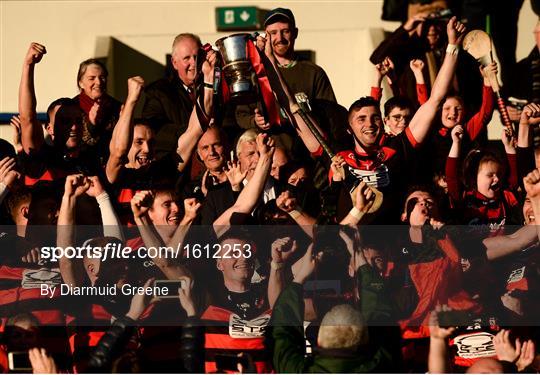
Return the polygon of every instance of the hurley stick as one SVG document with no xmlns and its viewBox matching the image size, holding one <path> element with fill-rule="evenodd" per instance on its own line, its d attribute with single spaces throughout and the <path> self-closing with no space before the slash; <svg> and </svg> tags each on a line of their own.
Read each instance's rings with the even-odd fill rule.
<svg viewBox="0 0 540 375">
<path fill-rule="evenodd" d="M 493 62 L 492 51 L 492 41 L 489 35 L 485 32 L 481 30 L 471 30 L 465 37 L 463 41 L 463 46 L 465 50 L 479 62 L 482 66 L 486 66 Z M 497 97 L 497 104 L 505 130 L 509 136 L 514 137 L 515 133 L 508 113 L 506 107 L 505 102 L 500 93 L 500 85 L 497 78 L 497 76 L 493 73 L 489 71 L 488 76 L 491 86 Z"/>
</svg>

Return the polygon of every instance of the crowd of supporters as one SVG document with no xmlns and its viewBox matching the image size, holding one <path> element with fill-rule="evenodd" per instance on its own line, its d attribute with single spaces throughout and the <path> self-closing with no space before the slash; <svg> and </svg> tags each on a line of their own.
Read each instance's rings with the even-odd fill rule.
<svg viewBox="0 0 540 375">
<path fill-rule="evenodd" d="M 534 143 L 540 108 L 531 98 L 521 108 L 508 108 L 514 128 L 503 131 L 500 141 L 487 141 L 487 128 L 496 107 L 493 78 L 499 69 L 495 62 L 481 66 L 461 48 L 467 28 L 454 17 L 443 20 L 423 14 L 414 15 L 374 50 L 372 95 L 356 100 L 348 110 L 337 103 L 330 81 L 322 68 L 297 56 L 293 47 L 299 32 L 292 11 L 279 7 L 265 15 L 265 34 L 246 38 L 254 92 L 239 99 L 219 51 L 207 47 L 195 34 L 181 33 L 173 41 L 171 61 L 176 75 L 149 84 L 140 75 L 127 79 L 128 94 L 123 103 L 107 94 L 107 68 L 98 58 L 81 62 L 76 79 L 80 95 L 57 99 L 48 106 L 46 122 L 38 122 L 36 110 L 40 88 L 33 85 L 41 64 L 47 64 L 46 46 L 33 42 L 22 60 L 18 115 L 12 119 L 13 143 L 0 139 L 0 200 L 2 204 L 0 243 L 0 368 L 5 372 L 207 372 L 335 372 L 440 373 L 463 372 L 539 372 L 536 348 L 540 331 L 540 230 L 534 219 L 540 216 L 540 167 Z M 393 94 L 382 104 L 384 80 Z M 142 102 L 142 116 L 135 117 L 137 103 Z"/>
</svg>

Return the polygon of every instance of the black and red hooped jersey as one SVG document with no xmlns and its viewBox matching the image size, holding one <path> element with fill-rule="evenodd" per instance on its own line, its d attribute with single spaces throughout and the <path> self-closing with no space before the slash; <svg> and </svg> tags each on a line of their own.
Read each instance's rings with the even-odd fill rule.
<svg viewBox="0 0 540 375">
<path fill-rule="evenodd" d="M 264 334 L 271 317 L 271 310 L 267 310 L 256 316 L 248 319 L 228 310 L 215 306 L 209 306 L 202 315 L 201 318 L 205 323 L 205 369 L 206 373 L 212 373 L 217 371 L 215 356 L 219 354 L 237 355 L 242 352 L 250 355 L 253 359 L 258 373 L 270 373 L 272 368 L 264 346 Z"/>
<path fill-rule="evenodd" d="M 65 325 L 65 318 L 59 302 L 61 277 L 60 272 L 58 268 L 33 268 L 13 267 L 2 265 L 0 268 L 0 315 L 3 317 L 11 316 L 21 312 L 31 312 L 43 325 Z M 42 294 L 41 290 L 42 286 L 54 287 L 58 286 L 52 296 Z"/>
</svg>

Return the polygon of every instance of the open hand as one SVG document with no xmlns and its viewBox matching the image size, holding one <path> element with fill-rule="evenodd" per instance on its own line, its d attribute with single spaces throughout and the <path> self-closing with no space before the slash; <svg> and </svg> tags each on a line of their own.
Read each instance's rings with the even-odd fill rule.
<svg viewBox="0 0 540 375">
<path fill-rule="evenodd" d="M 519 338 L 516 338 L 514 344 L 510 340 L 510 331 L 503 329 L 493 338 L 493 343 L 498 359 L 510 362 L 516 362 L 520 356 L 521 352 L 521 344 Z"/>
</svg>

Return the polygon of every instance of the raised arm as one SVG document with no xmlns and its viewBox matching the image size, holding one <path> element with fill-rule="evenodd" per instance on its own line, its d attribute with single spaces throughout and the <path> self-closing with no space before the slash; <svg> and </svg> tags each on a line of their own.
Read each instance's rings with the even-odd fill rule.
<svg viewBox="0 0 540 375">
<path fill-rule="evenodd" d="M 18 107 L 21 124 L 21 142 L 25 153 L 30 154 L 39 150 L 44 142 L 44 138 L 40 123 L 37 119 L 36 108 L 36 98 L 34 84 L 34 72 L 35 64 L 39 63 L 46 52 L 45 46 L 38 43 L 32 42 L 24 59 L 20 84 L 19 89 L 19 100 Z"/>
<path fill-rule="evenodd" d="M 528 225 L 523 227 L 511 234 L 492 237 L 488 237 L 482 241 L 486 251 L 487 260 L 494 260 L 510 254 L 518 252 L 534 244 L 538 239 L 536 225 Z"/>
<path fill-rule="evenodd" d="M 380 101 L 382 97 L 382 83 L 383 75 L 382 73 L 383 63 L 379 63 L 374 65 L 375 69 L 374 70 L 375 72 L 373 76 L 373 80 L 372 85 L 370 89 L 370 96 L 372 97 L 379 102 L 381 102 Z"/>
<path fill-rule="evenodd" d="M 167 246 L 175 248 L 183 244 L 185 238 L 193 222 L 197 216 L 199 212 L 202 205 L 196 198 L 188 198 L 184 200 L 184 216 L 181 221 L 171 238 L 167 244 Z"/>
<path fill-rule="evenodd" d="M 447 328 L 443 328 L 439 326 L 438 313 L 442 311 L 448 311 L 449 307 L 445 306 L 437 306 L 436 310 L 431 312 L 429 322 L 430 336 L 430 340 L 428 360 L 428 369 L 429 373 L 434 374 L 449 373 L 448 356 L 448 347 L 447 340 L 450 335 L 455 331 L 455 327 Z"/>
<path fill-rule="evenodd" d="M 509 168 L 507 175 L 507 182 L 508 188 L 513 189 L 517 189 L 519 185 L 518 178 L 519 170 L 518 172 L 517 157 L 517 151 L 514 145 L 514 139 L 509 137 L 505 129 L 502 133 L 501 139 L 504 146 Z"/>
<path fill-rule="evenodd" d="M 192 111 L 186 131 L 179 137 L 177 145 L 177 153 L 181 159 L 181 163 L 178 170 L 182 171 L 185 169 L 198 142 L 204 131 L 202 127 L 197 113 L 196 104 Z M 214 68 L 217 56 L 214 51 L 208 52 L 206 61 L 203 63 L 202 70 L 204 77 L 204 82 L 208 84 L 204 86 L 204 107 L 207 115 L 211 117 L 211 111 L 213 104 L 213 94 Z"/>
<path fill-rule="evenodd" d="M 304 212 L 298 204 L 297 200 L 288 190 L 281 193 L 276 199 L 276 204 L 277 208 L 288 214 L 302 229 L 309 237 L 313 238 L 313 227 L 316 223 L 316 219 Z"/>
<path fill-rule="evenodd" d="M 517 148 L 517 155 L 516 153 L 518 168 L 518 177 L 521 181 L 531 171 L 535 168 L 535 159 L 532 141 L 532 127 L 540 122 L 540 105 L 534 103 L 530 103 L 526 105 L 521 113 L 519 120 Z"/>
<path fill-rule="evenodd" d="M 288 104 L 287 108 L 283 108 L 289 116 L 296 124 L 296 130 L 309 152 L 313 154 L 318 153 L 321 146 L 298 112 L 298 106 L 295 99 L 277 66 L 277 62 L 271 46 L 271 35 L 267 33 L 267 40 L 259 36 L 257 40 L 257 47 L 264 50 L 266 56 L 271 63 L 278 78 L 281 86 L 281 89 L 287 98 Z M 315 126 L 320 134 L 324 134 L 313 117 L 309 113 L 307 115 Z"/>
<path fill-rule="evenodd" d="M 540 105 L 535 103 L 528 103 L 524 108 L 521 114 L 519 122 L 519 128 L 518 135 L 517 146 L 521 148 L 527 148 L 532 146 L 532 129 L 531 125 L 536 125 L 540 123 Z"/>
<path fill-rule="evenodd" d="M 411 17 L 401 26 L 397 29 L 380 44 L 379 44 L 370 57 L 370 61 L 374 64 L 380 63 L 387 56 L 395 56 L 403 53 L 408 48 L 410 48 L 413 34 L 417 32 L 423 25 L 429 12 L 421 12 Z"/>
<path fill-rule="evenodd" d="M 248 183 L 240 193 L 234 205 L 229 208 L 219 217 L 213 223 L 214 226 L 229 225 L 231 217 L 233 213 L 243 213 L 248 214 L 252 212 L 263 191 L 267 179 L 269 174 L 273 155 L 275 149 L 274 142 L 268 135 L 261 133 L 256 137 L 257 149 L 259 153 L 259 158 L 253 175 Z"/>
<path fill-rule="evenodd" d="M 290 260 L 298 249 L 297 241 L 288 237 L 283 238 L 279 238 L 272 243 L 271 250 L 271 256 L 272 258 L 268 286 L 268 298 L 270 307 L 273 308 L 274 305 L 285 286 L 289 280 L 288 279 L 291 275 L 291 269 Z"/>
<path fill-rule="evenodd" d="M 277 373 L 304 373 L 311 372 L 308 367 L 310 363 L 305 355 L 305 342 L 303 325 L 305 308 L 303 296 L 303 285 L 315 270 L 319 261 L 318 257 L 313 257 L 313 247 L 311 244 L 304 255 L 297 263 L 300 263 L 298 270 L 294 277 L 293 283 L 290 283 L 282 292 L 277 300 L 272 313 L 272 318 L 273 328 L 271 333 L 275 343 L 273 350 L 273 360 L 274 368 Z"/>
<path fill-rule="evenodd" d="M 462 125 L 456 125 L 452 130 L 451 134 L 452 138 L 452 145 L 450 149 L 449 154 L 446 161 L 445 171 L 448 188 L 448 192 L 454 203 L 459 202 L 461 197 L 461 192 L 459 179 L 458 166 L 458 161 L 461 151 L 461 144 L 464 131 Z"/>
<path fill-rule="evenodd" d="M 100 210 L 103 228 L 103 234 L 107 237 L 115 237 L 124 243 L 125 239 L 122 229 L 122 225 L 115 211 L 110 198 L 97 176 L 88 177 L 88 179 L 90 186 L 86 193 L 88 195 L 95 198 L 98 204 Z"/>
<path fill-rule="evenodd" d="M 457 63 L 458 53 L 465 31 L 465 26 L 456 20 L 455 16 L 447 23 L 447 33 L 449 42 L 443 63 L 433 85 L 429 99 L 420 107 L 411 120 L 409 127 L 412 134 L 416 141 L 420 143 L 424 140 L 428 133 L 439 106 L 444 97 L 445 97 L 452 82 Z"/>
<path fill-rule="evenodd" d="M 429 96 L 425 82 L 423 71 L 424 66 L 424 62 L 420 59 L 414 59 L 410 61 L 410 68 L 415 76 L 416 85 L 417 99 L 420 105 L 422 105 L 427 101 Z"/>
<path fill-rule="evenodd" d="M 157 248 L 164 247 L 165 245 L 161 237 L 157 231 L 148 215 L 148 212 L 154 199 L 154 195 L 151 191 L 146 190 L 137 192 L 130 202 L 135 222 L 140 233 L 146 248 L 154 247 Z M 164 256 L 160 250 L 158 257 L 152 259 L 152 260 L 169 280 L 176 279 L 187 275 L 185 268 L 180 265 L 172 258 L 172 254 L 168 253 L 170 257 Z"/>
<path fill-rule="evenodd" d="M 380 102 L 382 95 L 382 79 L 386 76 L 388 80 L 390 85 L 392 86 L 393 80 L 389 78 L 390 73 L 392 73 L 394 69 L 394 65 L 390 58 L 386 57 L 381 63 L 375 64 L 375 71 L 373 84 L 370 91 L 370 95 L 376 100 Z"/>
<path fill-rule="evenodd" d="M 70 246 L 75 246 L 75 207 L 78 197 L 87 191 L 90 186 L 90 181 L 81 174 L 67 176 L 66 180 L 64 194 L 62 200 L 57 224 L 57 246 L 64 249 Z M 65 255 L 59 259 L 59 267 L 64 282 L 73 286 L 78 286 L 82 285 L 83 281 L 84 270 L 81 262 L 76 259 L 67 258 Z"/>
<path fill-rule="evenodd" d="M 128 312 L 122 317 L 118 315 L 109 328 L 92 350 L 88 360 L 88 366 L 87 371 L 97 373 L 106 372 L 112 362 L 125 346 L 129 344 L 129 341 L 137 327 L 136 322 L 152 301 L 153 296 L 140 293 L 136 293 L 132 298 Z M 151 287 L 154 280 L 151 278 L 146 281 L 142 288 L 147 288 Z"/>
<path fill-rule="evenodd" d="M 128 153 L 132 142 L 134 125 L 132 121 L 134 110 L 144 86 L 144 81 L 142 77 L 136 76 L 128 79 L 128 94 L 124 106 L 117 123 L 114 128 L 109 146 L 110 155 L 106 167 L 106 173 L 109 183 L 114 184 L 118 177 L 121 170 L 126 162 Z"/>
<path fill-rule="evenodd" d="M 469 138 L 473 141 L 476 139 L 492 118 L 493 111 L 495 107 L 495 103 L 493 91 L 491 87 L 491 82 L 488 76 L 497 74 L 497 64 L 494 62 L 487 66 L 480 68 L 483 77 L 482 102 L 480 109 L 466 124 L 466 130 L 469 135 Z"/>
</svg>

